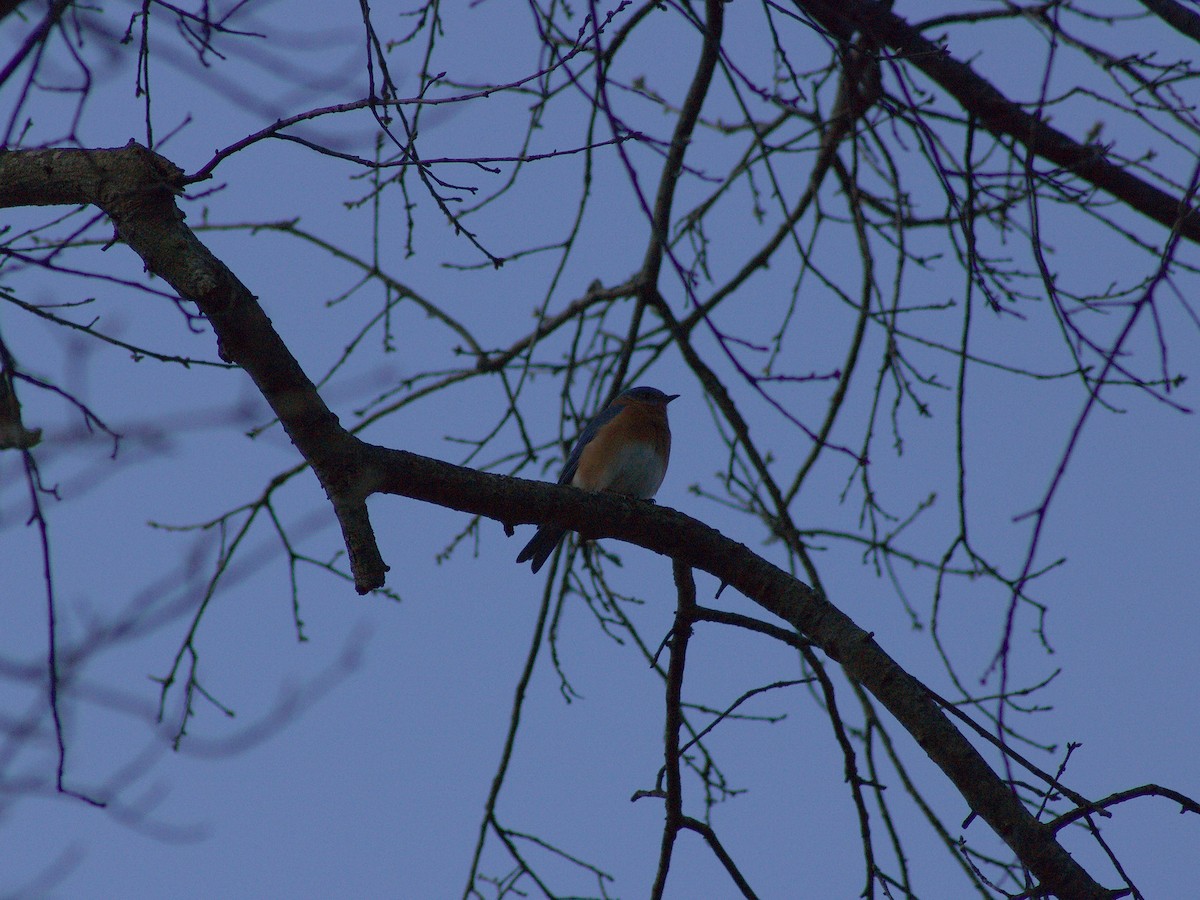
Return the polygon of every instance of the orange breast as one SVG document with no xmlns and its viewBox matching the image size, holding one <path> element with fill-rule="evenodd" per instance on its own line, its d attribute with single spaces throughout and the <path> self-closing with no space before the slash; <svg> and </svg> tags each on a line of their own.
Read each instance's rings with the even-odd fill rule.
<svg viewBox="0 0 1200 900">
<path fill-rule="evenodd" d="M 606 490 L 647 499 L 654 496 L 665 475 L 670 448 L 670 433 L 663 410 L 660 405 L 629 402 L 618 417 L 607 423 L 583 450 L 572 482 L 575 486 L 594 491 Z"/>
</svg>

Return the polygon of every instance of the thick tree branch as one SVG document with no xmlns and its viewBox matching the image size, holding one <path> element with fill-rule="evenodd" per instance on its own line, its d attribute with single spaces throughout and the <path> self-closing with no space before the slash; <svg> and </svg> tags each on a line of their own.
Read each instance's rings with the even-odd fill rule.
<svg viewBox="0 0 1200 900">
<path fill-rule="evenodd" d="M 364 469 L 355 463 L 358 444 L 341 426 L 272 325 L 255 296 L 184 224 L 184 215 L 174 202 L 185 174 L 173 164 L 132 141 L 123 148 L 94 150 L 56 149 L 0 153 L 0 208 L 34 205 L 95 204 L 112 219 L 119 238 L 139 255 L 148 269 L 171 285 L 183 298 L 196 304 L 214 329 L 222 357 L 244 369 L 262 393 L 302 456 L 312 467 L 332 503 L 342 529 L 357 589 L 362 593 L 382 585 L 387 568 L 379 552 L 367 516 L 365 501 L 372 487 L 363 480 Z"/>
<path fill-rule="evenodd" d="M 119 235 L 154 272 L 200 308 L 212 325 L 225 355 L 246 370 L 280 419 L 297 448 L 317 474 L 339 517 L 360 592 L 382 584 L 385 569 L 367 518 L 365 497 L 375 491 L 413 498 L 507 523 L 556 522 L 590 537 L 614 537 L 656 551 L 683 565 L 705 571 L 791 624 L 872 693 L 889 710 L 961 792 L 971 809 L 992 827 L 1048 892 L 1064 898 L 1097 898 L 1109 896 L 1057 842 L 1053 829 L 1037 821 L 938 707 L 920 682 L 889 657 L 871 636 L 810 587 L 706 525 L 682 513 L 627 498 L 479 472 L 406 452 L 366 444 L 344 431 L 248 289 L 188 230 L 174 201 L 183 173 L 168 161 L 133 143 L 120 149 L 23 151 L 0 154 L 0 206 L 95 203 L 113 219 Z"/>
<path fill-rule="evenodd" d="M 1108 193 L 1136 211 L 1170 229 L 1178 223 L 1181 236 L 1200 244 L 1200 211 L 1185 204 L 1183 200 L 1149 184 L 1106 158 L 1101 147 L 1077 142 L 1004 96 L 993 84 L 888 9 L 888 5 L 867 0 L 796 0 L 820 25 L 836 35 L 847 36 L 857 30 L 867 35 L 873 42 L 901 56 L 958 101 L 962 108 L 993 134 L 1014 139 L 1040 157 L 1059 166 Z"/>
<path fill-rule="evenodd" d="M 1173 0 L 1140 0 L 1142 5 L 1159 17 L 1177 31 L 1195 41 L 1200 42 L 1200 15 L 1194 11 Z"/>
<path fill-rule="evenodd" d="M 881 702 L 955 785 L 973 810 L 993 828 L 1049 893 L 1064 898 L 1109 898 L 1110 892 L 1099 886 L 1054 838 L 1051 828 L 1037 821 L 940 709 L 921 683 L 891 658 L 869 634 L 811 588 L 714 529 L 678 511 L 613 495 L 586 493 L 577 489 L 477 472 L 401 451 L 370 447 L 370 462 L 382 475 L 380 490 L 507 522 L 552 521 L 593 538 L 612 537 L 656 551 L 679 563 L 707 572 L 798 629 Z"/>
</svg>

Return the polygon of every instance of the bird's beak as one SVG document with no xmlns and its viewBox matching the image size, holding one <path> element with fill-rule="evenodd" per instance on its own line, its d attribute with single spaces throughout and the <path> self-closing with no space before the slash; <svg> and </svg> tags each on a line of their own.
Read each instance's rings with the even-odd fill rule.
<svg viewBox="0 0 1200 900">
<path fill-rule="evenodd" d="M 664 405 L 668 404 L 675 399 L 676 399 L 681 395 L 676 394 L 672 395 L 668 395 L 664 401 Z"/>
</svg>

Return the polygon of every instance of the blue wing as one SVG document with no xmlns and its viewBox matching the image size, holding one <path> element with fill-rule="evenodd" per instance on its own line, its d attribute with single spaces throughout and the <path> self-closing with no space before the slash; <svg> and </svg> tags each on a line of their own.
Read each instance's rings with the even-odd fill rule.
<svg viewBox="0 0 1200 900">
<path fill-rule="evenodd" d="M 578 467 L 583 450 L 595 437 L 601 428 L 618 414 L 624 406 L 623 394 L 589 421 L 577 440 L 558 479 L 559 484 L 566 485 L 571 483 Z M 532 572 L 537 573 L 565 535 L 567 530 L 561 527 L 547 524 L 539 527 L 530 541 L 522 550 L 517 559 L 518 563 L 532 561 Z"/>
<path fill-rule="evenodd" d="M 576 472 L 584 447 L 593 440 L 601 427 L 617 416 L 625 404 L 615 401 L 591 419 L 577 440 L 558 480 L 558 484 L 570 484 Z"/>
<path fill-rule="evenodd" d="M 533 573 L 537 573 L 565 535 L 567 529 L 554 525 L 546 524 L 539 527 L 530 541 L 521 551 L 516 560 L 519 564 L 531 560 Z M 562 485 L 570 484 L 576 472 L 583 449 L 595 436 L 601 427 L 617 415 L 622 407 L 614 402 L 590 421 L 578 438 L 557 482 Z"/>
</svg>

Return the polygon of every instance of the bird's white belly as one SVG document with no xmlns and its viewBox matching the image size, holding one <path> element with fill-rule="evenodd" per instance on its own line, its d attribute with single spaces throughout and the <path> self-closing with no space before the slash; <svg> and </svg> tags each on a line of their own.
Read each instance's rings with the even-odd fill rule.
<svg viewBox="0 0 1200 900">
<path fill-rule="evenodd" d="M 579 485 L 577 477 L 573 482 L 578 486 L 596 490 L 605 490 L 648 500 L 653 497 L 664 479 L 666 467 L 652 444 L 639 442 L 625 445 L 615 453 L 612 461 L 594 485 Z"/>
</svg>

